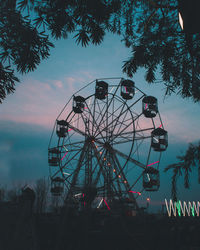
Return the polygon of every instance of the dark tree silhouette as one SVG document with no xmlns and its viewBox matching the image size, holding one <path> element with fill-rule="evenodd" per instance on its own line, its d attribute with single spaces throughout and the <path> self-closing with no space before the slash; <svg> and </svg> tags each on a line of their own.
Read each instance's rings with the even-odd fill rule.
<svg viewBox="0 0 200 250">
<path fill-rule="evenodd" d="M 0 102 L 4 99 L 7 94 L 14 91 L 14 87 L 17 80 L 13 73 L 14 68 L 21 73 L 26 73 L 35 69 L 41 61 L 49 56 L 50 47 L 54 46 L 49 40 L 48 33 L 55 39 L 66 38 L 69 33 L 73 33 L 77 43 L 87 47 L 90 43 L 98 45 L 102 42 L 106 32 L 110 32 L 121 35 L 126 46 L 132 48 L 132 53 L 130 58 L 123 64 L 123 70 L 130 78 L 134 75 L 138 69 L 142 67 L 146 69 L 146 73 L 145 77 L 148 83 L 154 83 L 163 82 L 166 88 L 165 94 L 170 94 L 173 92 L 180 94 L 184 97 L 190 97 L 195 101 L 200 101 L 200 81 L 199 77 L 200 69 L 199 61 L 200 53 L 200 34 L 195 34 L 185 35 L 180 28 L 178 21 L 178 0 L 72 0 L 68 1 L 60 0 L 39 0 L 35 1 L 31 0 L 1 0 L 0 11 L 0 39 L 1 59 L 0 77 L 1 81 L 0 90 Z M 160 71 L 161 79 L 157 79 L 158 72 Z M 12 68 L 5 68 L 7 66 Z"/>
<path fill-rule="evenodd" d="M 171 187 L 171 192 L 172 198 L 173 200 L 177 200 L 177 190 L 178 192 L 177 185 L 177 181 L 180 176 L 184 175 L 184 187 L 188 189 L 190 186 L 189 177 L 190 179 L 190 174 L 193 170 L 194 172 L 195 167 L 198 167 L 198 182 L 200 185 L 200 141 L 197 145 L 189 144 L 189 146 L 184 156 L 177 156 L 177 158 L 179 161 L 179 162 L 172 164 L 168 165 L 164 170 L 164 172 L 171 170 L 173 171 Z"/>
<path fill-rule="evenodd" d="M 48 181 L 44 178 L 40 178 L 42 179 L 38 179 L 36 182 L 35 192 L 36 196 L 36 205 L 35 203 L 36 209 L 36 213 L 40 214 L 44 212 L 45 212 L 47 205 L 47 198 L 49 187 Z"/>
</svg>

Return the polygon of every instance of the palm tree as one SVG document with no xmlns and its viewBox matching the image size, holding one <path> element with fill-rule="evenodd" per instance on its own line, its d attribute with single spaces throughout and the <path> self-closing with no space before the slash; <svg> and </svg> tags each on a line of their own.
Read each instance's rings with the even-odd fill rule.
<svg viewBox="0 0 200 250">
<path fill-rule="evenodd" d="M 177 201 L 177 182 L 178 178 L 184 174 L 184 187 L 188 189 L 189 189 L 190 185 L 189 179 L 190 175 L 190 174 L 194 169 L 194 167 L 198 166 L 198 183 L 200 183 L 200 141 L 197 146 L 190 143 L 185 155 L 181 156 L 177 156 L 177 159 L 180 161 L 177 163 L 171 164 L 167 166 L 164 170 L 164 172 L 166 172 L 170 170 L 173 170 L 171 191 L 172 199 L 175 201 Z"/>
</svg>

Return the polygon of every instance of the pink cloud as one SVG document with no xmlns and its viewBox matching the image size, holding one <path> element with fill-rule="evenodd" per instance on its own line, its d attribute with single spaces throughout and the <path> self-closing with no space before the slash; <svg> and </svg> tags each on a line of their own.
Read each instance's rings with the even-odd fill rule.
<svg viewBox="0 0 200 250">
<path fill-rule="evenodd" d="M 63 87 L 63 85 L 62 81 L 55 81 L 54 84 L 56 87 L 61 88 Z"/>
</svg>

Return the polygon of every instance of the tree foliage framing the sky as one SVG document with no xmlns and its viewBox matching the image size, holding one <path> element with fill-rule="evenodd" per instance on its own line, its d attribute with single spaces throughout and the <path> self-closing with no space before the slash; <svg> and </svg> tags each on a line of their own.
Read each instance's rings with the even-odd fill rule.
<svg viewBox="0 0 200 250">
<path fill-rule="evenodd" d="M 66 38 L 73 32 L 75 41 L 83 46 L 87 46 L 91 43 L 97 45 L 101 44 L 107 31 L 120 35 L 126 47 L 133 49 L 129 59 L 124 62 L 122 69 L 129 77 L 133 77 L 137 70 L 142 67 L 146 70 L 145 78 L 148 83 L 163 83 L 166 88 L 165 94 L 171 94 L 171 92 L 175 92 L 183 97 L 190 97 L 194 101 L 200 101 L 200 64 L 198 63 L 200 56 L 200 35 L 186 35 L 182 32 L 178 22 L 178 0 L 18 0 L 0 0 L 0 103 L 8 94 L 15 91 L 15 82 L 19 81 L 15 76 L 14 71 L 21 73 L 27 73 L 36 69 L 42 60 L 50 57 L 50 48 L 55 46 L 50 41 L 51 37 L 55 39 Z M 161 75 L 161 80 L 156 77 Z"/>
</svg>

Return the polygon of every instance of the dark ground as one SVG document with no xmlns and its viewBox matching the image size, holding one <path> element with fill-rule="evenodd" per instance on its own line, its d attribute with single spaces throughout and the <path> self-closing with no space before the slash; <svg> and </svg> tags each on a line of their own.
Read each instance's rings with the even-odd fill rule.
<svg viewBox="0 0 200 250">
<path fill-rule="evenodd" d="M 20 206 L 13 203 L 0 203 L 0 250 L 75 250 L 123 250 L 200 250 L 200 217 L 187 217 L 169 218 L 166 216 L 145 214 L 132 217 L 128 216 L 121 216 L 105 214 L 105 212 L 96 214 L 81 213 L 78 217 L 73 210 L 69 211 L 64 210 L 59 214 L 31 214 L 26 205 Z"/>
</svg>

